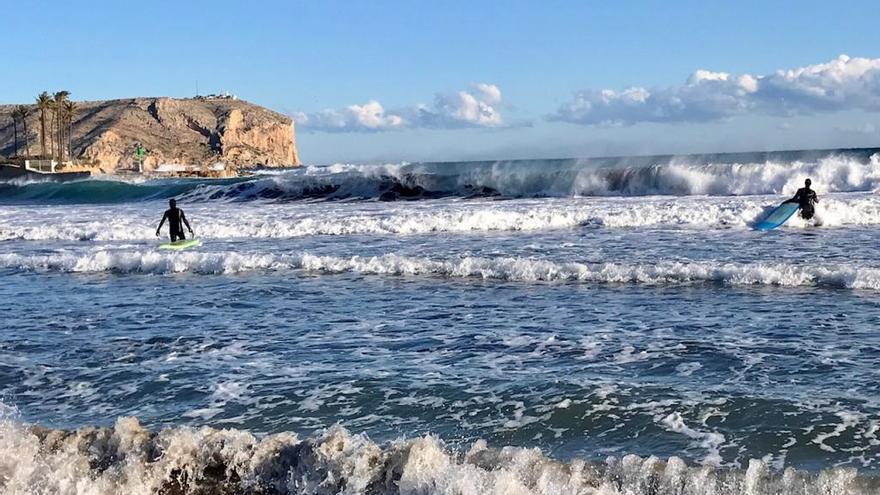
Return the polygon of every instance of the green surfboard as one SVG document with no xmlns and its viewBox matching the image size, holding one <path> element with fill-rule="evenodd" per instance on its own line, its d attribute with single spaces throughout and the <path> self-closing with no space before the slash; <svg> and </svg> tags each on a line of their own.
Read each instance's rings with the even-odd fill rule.
<svg viewBox="0 0 880 495">
<path fill-rule="evenodd" d="M 189 239 L 187 240 L 181 240 L 169 243 L 162 244 L 158 247 L 161 249 L 182 250 L 202 245 L 200 239 Z"/>
</svg>

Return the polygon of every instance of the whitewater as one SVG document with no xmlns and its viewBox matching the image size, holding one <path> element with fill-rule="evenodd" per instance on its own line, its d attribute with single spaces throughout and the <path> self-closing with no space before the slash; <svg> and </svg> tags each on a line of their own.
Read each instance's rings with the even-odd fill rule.
<svg viewBox="0 0 880 495">
<path fill-rule="evenodd" d="M 17 494 L 293 494 L 874 494 L 880 492 L 880 297 L 880 149 L 592 159 L 311 166 L 225 180 L 96 178 L 82 182 L 0 182 L 0 488 L 0 493 Z M 751 227 L 810 177 L 819 196 L 816 222 L 793 217 L 782 229 L 760 233 Z M 170 197 L 177 199 L 204 245 L 184 252 L 159 251 L 155 230 Z"/>
</svg>

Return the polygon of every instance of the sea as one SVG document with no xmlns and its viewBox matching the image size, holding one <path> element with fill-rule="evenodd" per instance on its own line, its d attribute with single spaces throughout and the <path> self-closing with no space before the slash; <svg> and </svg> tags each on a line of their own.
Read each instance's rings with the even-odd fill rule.
<svg viewBox="0 0 880 495">
<path fill-rule="evenodd" d="M 235 180 L 95 178 L 71 183 L 4 182 L 0 192 L 0 494 L 363 494 L 842 495 L 880 492 L 880 148 L 766 153 L 437 163 L 341 164 L 262 172 Z M 813 221 L 794 217 L 778 230 L 759 232 L 752 226 L 800 187 L 810 177 L 820 200 Z M 161 250 L 154 232 L 171 197 L 184 210 L 202 246 L 180 252 Z"/>
</svg>

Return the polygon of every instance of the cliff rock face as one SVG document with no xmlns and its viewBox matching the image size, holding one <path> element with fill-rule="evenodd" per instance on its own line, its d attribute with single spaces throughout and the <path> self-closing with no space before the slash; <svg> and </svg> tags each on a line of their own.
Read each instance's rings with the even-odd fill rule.
<svg viewBox="0 0 880 495">
<path fill-rule="evenodd" d="M 162 164 L 176 164 L 204 168 L 222 161 L 230 169 L 260 166 L 299 166 L 292 120 L 280 114 L 244 101 L 222 98 L 173 99 L 169 98 L 135 98 L 131 99 L 85 102 L 77 102 L 78 110 L 73 122 L 72 145 L 74 158 L 97 162 L 104 171 L 132 168 L 135 163 L 135 145 L 140 142 L 146 151 L 144 169 L 151 170 Z M 11 155 L 13 151 L 13 124 L 10 116 L 13 106 L 0 106 L 0 154 Z M 32 111 L 27 120 L 30 154 L 39 154 L 39 112 L 31 105 Z M 20 154 L 25 154 L 23 131 L 19 125 Z"/>
</svg>

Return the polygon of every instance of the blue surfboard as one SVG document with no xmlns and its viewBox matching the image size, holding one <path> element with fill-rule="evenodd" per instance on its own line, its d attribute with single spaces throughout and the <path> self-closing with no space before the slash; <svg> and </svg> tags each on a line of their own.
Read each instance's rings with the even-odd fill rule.
<svg viewBox="0 0 880 495">
<path fill-rule="evenodd" d="M 766 217 L 755 225 L 754 229 L 764 231 L 776 228 L 782 225 L 799 210 L 799 205 L 795 203 L 784 203 L 777 207 Z"/>
</svg>

